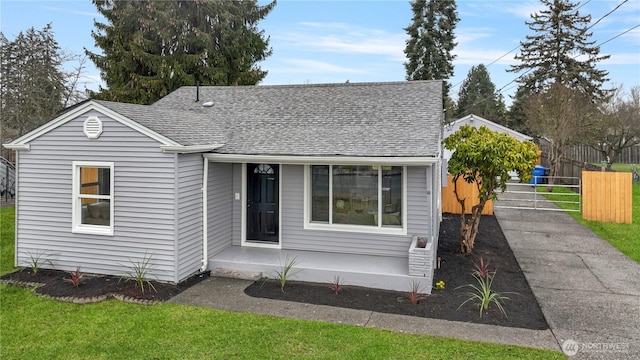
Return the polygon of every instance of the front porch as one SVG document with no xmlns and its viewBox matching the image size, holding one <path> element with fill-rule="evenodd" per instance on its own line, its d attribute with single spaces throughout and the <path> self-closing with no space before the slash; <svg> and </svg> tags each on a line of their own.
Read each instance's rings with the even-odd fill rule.
<svg viewBox="0 0 640 360">
<path fill-rule="evenodd" d="M 331 283 L 338 275 L 343 284 L 400 291 L 410 291 L 413 282 L 418 282 L 422 293 L 431 293 L 432 279 L 428 277 L 409 276 L 408 257 L 395 257 L 362 255 L 309 251 L 272 249 L 242 246 L 230 246 L 209 259 L 209 269 L 214 271 L 218 268 L 239 271 L 256 272 L 265 277 L 274 278 L 277 271 L 281 271 L 287 260 L 296 259 L 296 263 L 292 270 L 293 276 L 289 279 L 294 280 L 323 283 Z"/>
</svg>

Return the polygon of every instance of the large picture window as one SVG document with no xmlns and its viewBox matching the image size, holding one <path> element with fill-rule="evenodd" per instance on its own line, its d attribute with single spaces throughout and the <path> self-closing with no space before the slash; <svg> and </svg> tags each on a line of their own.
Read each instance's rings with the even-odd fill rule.
<svg viewBox="0 0 640 360">
<path fill-rule="evenodd" d="M 318 224 L 353 225 L 361 226 L 393 228 L 403 228 L 403 166 L 370 166 L 348 165 L 312 165 L 310 169 L 310 222 Z"/>
<path fill-rule="evenodd" d="M 97 234 L 113 235 L 113 184 L 114 175 L 113 170 L 113 163 L 83 162 L 73 162 L 73 232 Z"/>
</svg>

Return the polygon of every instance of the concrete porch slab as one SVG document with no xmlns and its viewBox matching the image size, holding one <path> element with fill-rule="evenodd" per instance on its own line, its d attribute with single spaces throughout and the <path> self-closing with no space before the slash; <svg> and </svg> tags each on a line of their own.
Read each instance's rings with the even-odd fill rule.
<svg viewBox="0 0 640 360">
<path fill-rule="evenodd" d="M 218 268 L 239 271 L 260 272 L 266 277 L 272 278 L 276 277 L 276 272 L 281 271 L 289 260 L 297 259 L 292 269 L 290 279 L 294 280 L 324 283 L 332 283 L 337 276 L 344 285 L 351 285 L 401 291 L 409 291 L 414 281 L 420 285 L 423 293 L 431 293 L 432 283 L 424 277 L 408 276 L 408 257 L 391 257 L 334 253 L 237 246 L 230 246 L 209 259 L 209 269 L 214 270 Z"/>
</svg>

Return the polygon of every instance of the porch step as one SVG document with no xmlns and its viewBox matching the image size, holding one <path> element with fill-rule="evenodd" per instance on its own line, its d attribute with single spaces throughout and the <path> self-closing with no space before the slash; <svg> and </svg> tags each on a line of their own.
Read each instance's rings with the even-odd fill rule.
<svg viewBox="0 0 640 360">
<path fill-rule="evenodd" d="M 256 271 L 241 270 L 217 267 L 211 272 L 211 276 L 218 277 L 230 278 L 248 280 L 253 280 L 253 281 L 261 279 L 263 277 L 262 272 Z"/>
</svg>

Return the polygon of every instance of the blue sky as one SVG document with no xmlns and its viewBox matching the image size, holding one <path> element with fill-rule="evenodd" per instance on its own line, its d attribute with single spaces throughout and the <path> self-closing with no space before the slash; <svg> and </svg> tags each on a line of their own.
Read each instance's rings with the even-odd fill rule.
<svg viewBox="0 0 640 360">
<path fill-rule="evenodd" d="M 404 56 L 403 52 L 407 35 L 403 29 L 409 25 L 412 17 L 409 1 L 401 0 L 373 1 L 337 1 L 279 0 L 277 6 L 259 25 L 269 37 L 274 54 L 259 65 L 270 73 L 261 84 L 284 84 L 353 82 L 401 81 L 405 79 Z M 458 0 L 459 23 L 456 32 L 458 45 L 453 52 L 458 56 L 454 62 L 455 74 L 449 81 L 454 87 L 451 94 L 456 99 L 461 84 L 472 65 L 483 63 L 488 66 L 492 81 L 507 97 L 515 92 L 516 84 L 512 82 L 517 75 L 506 72 L 518 50 L 511 52 L 527 34 L 532 34 L 525 24 L 531 13 L 542 8 L 538 0 Z M 631 86 L 640 85 L 640 0 L 585 0 L 579 12 L 592 15 L 593 23 L 622 3 L 618 9 L 593 26 L 591 39 L 602 45 L 600 54 L 611 54 L 611 59 L 600 63 L 598 68 L 607 70 L 612 84 L 623 85 L 628 90 Z M 0 5 L 0 28 L 7 38 L 12 39 L 20 32 L 32 27 L 40 29 L 51 21 L 56 39 L 65 51 L 81 54 L 84 47 L 97 52 L 91 34 L 94 19 L 103 21 L 89 0 L 43 1 L 1 0 Z M 88 88 L 96 89 L 101 82 L 97 69 L 89 62 L 84 79 Z"/>
</svg>

